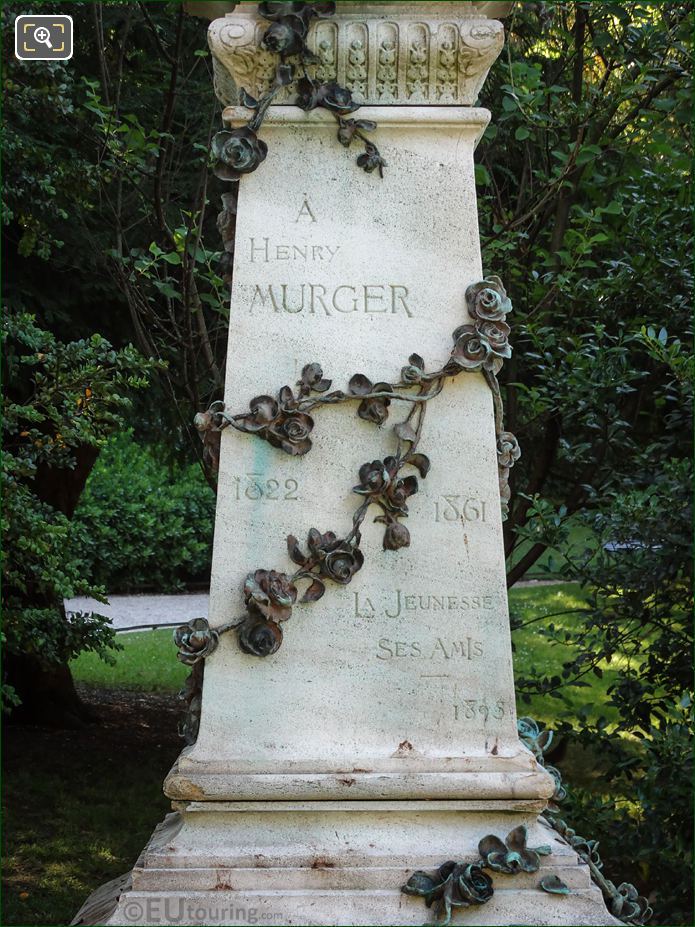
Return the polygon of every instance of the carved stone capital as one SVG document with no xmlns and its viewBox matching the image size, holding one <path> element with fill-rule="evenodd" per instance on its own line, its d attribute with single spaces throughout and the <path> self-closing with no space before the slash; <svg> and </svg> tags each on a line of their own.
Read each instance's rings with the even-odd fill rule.
<svg viewBox="0 0 695 927">
<path fill-rule="evenodd" d="M 356 101 L 373 105 L 473 105 L 489 70 L 504 45 L 503 24 L 484 15 L 492 4 L 481 3 L 430 2 L 426 3 L 402 2 L 398 3 L 339 3 L 336 16 L 312 22 L 307 43 L 319 60 L 310 66 L 311 75 L 323 82 L 333 80 L 350 89 Z M 235 87 L 242 87 L 257 98 L 267 91 L 275 74 L 276 56 L 259 47 L 262 37 L 269 24 L 258 15 L 255 3 L 241 3 L 234 12 L 212 22 L 209 28 L 209 43 L 214 61 L 216 94 L 224 106 L 236 103 Z M 291 93 L 276 96 L 276 103 L 293 103 Z"/>
</svg>

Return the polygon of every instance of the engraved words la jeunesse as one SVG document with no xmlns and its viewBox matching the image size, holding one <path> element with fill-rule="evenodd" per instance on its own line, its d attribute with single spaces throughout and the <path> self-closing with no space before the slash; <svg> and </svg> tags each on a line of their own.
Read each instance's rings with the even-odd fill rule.
<svg viewBox="0 0 695 927">
<path fill-rule="evenodd" d="M 444 595 L 438 594 L 408 594 L 398 589 L 389 594 L 390 600 L 385 604 L 381 605 L 381 610 L 387 618 L 399 618 L 404 612 L 427 611 L 469 611 L 488 610 L 493 608 L 493 596 L 489 594 Z M 355 617 L 362 618 L 373 618 L 377 612 L 374 606 L 372 597 L 353 591 Z"/>
</svg>

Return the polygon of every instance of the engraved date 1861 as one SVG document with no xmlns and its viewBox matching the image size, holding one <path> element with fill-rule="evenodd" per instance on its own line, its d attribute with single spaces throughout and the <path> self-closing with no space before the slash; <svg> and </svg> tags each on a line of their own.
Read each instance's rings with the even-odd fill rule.
<svg viewBox="0 0 695 927">
<path fill-rule="evenodd" d="M 232 481 L 234 498 L 237 502 L 244 498 L 253 501 L 273 501 L 277 500 L 298 501 L 297 493 L 299 486 L 297 480 L 290 478 L 281 482 L 276 479 L 262 479 L 261 474 L 247 473 L 244 480 L 240 477 L 234 477 Z"/>
<path fill-rule="evenodd" d="M 454 720 L 459 721 L 459 720 L 470 721 L 480 718 L 486 721 L 490 718 L 498 720 L 503 718 L 506 713 L 504 700 L 500 699 L 490 705 L 485 698 L 480 699 L 465 699 L 458 703 L 453 705 L 454 713 Z"/>
<path fill-rule="evenodd" d="M 434 504 L 436 522 L 451 522 L 462 521 L 467 522 L 486 521 L 486 501 L 455 494 L 443 494 Z"/>
</svg>

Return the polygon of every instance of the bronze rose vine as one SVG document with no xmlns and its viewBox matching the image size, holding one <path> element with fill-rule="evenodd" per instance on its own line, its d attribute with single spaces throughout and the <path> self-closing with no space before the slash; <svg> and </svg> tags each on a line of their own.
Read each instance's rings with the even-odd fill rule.
<svg viewBox="0 0 695 927">
<path fill-rule="evenodd" d="M 552 855 L 552 846 L 545 845 L 532 848 L 527 845 L 527 831 L 524 825 L 515 828 L 503 839 L 491 834 L 482 838 L 478 845 L 479 858 L 474 862 L 448 860 L 431 874 L 420 871 L 414 872 L 400 890 L 405 894 L 422 898 L 438 917 L 438 927 L 450 926 L 454 911 L 490 902 L 494 892 L 493 878 L 486 871 L 512 876 L 520 873 L 533 874 L 541 870 L 541 857 Z M 597 841 L 580 836 L 556 815 L 560 810 L 558 804 L 568 796 L 558 769 L 545 764 L 544 755 L 553 741 L 553 730 L 541 728 L 532 718 L 524 717 L 517 720 L 518 736 L 555 780 L 555 793 L 540 820 L 559 834 L 576 852 L 589 869 L 592 880 L 600 889 L 611 914 L 626 924 L 641 927 L 649 921 L 653 912 L 646 897 L 640 896 L 634 885 L 625 882 L 617 886 L 604 875 Z M 538 880 L 537 887 L 550 894 L 569 895 L 573 890 L 554 873 L 548 871 Z"/>
<path fill-rule="evenodd" d="M 384 526 L 383 549 L 391 552 L 410 545 L 410 533 L 403 521 L 408 515 L 408 502 L 430 470 L 430 460 L 419 448 L 428 402 L 444 389 L 445 381 L 462 373 L 481 372 L 493 394 L 501 503 L 505 515 L 509 498 L 508 475 L 521 453 L 515 437 L 503 428 L 503 409 L 497 375 L 505 359 L 512 355 L 506 318 L 512 307 L 500 278 L 494 276 L 467 287 L 466 302 L 471 321 L 453 331 L 453 345 L 447 362 L 439 369 L 428 373 L 423 358 L 413 353 L 402 368 L 398 382 L 372 381 L 363 374 L 354 374 L 345 390 L 335 390 L 318 363 L 306 364 L 294 389 L 284 385 L 275 397 L 263 394 L 252 399 L 247 411 L 230 415 L 220 401 L 195 417 L 195 424 L 207 446 L 215 450 L 221 431 L 228 427 L 252 435 L 293 456 L 303 456 L 311 450 L 315 415 L 322 406 L 356 402 L 358 417 L 381 426 L 389 417 L 393 402 L 405 402 L 411 406 L 405 418 L 393 427 L 397 442 L 394 454 L 362 464 L 353 492 L 362 498 L 353 515 L 351 531 L 344 535 L 312 528 L 303 547 L 294 535 L 287 536 L 288 555 L 298 569 L 291 573 L 262 568 L 248 573 L 242 590 L 246 612 L 239 620 L 213 630 L 202 617 L 175 631 L 179 660 L 193 667 L 216 649 L 220 635 L 234 629 L 242 651 L 262 658 L 277 652 L 283 640 L 283 625 L 291 616 L 294 604 L 319 601 L 330 582 L 346 586 L 362 568 L 361 527 L 372 505 L 380 511 L 375 520 Z"/>
<path fill-rule="evenodd" d="M 362 105 L 354 99 L 349 90 L 333 81 L 321 82 L 309 74 L 308 67 L 319 60 L 307 47 L 306 41 L 312 19 L 331 17 L 335 12 L 335 2 L 283 2 L 279 0 L 266 0 L 258 5 L 259 14 L 270 22 L 261 41 L 261 48 L 278 55 L 275 77 L 267 93 L 257 100 L 244 89 L 240 89 L 240 103 L 255 113 L 244 126 L 218 132 L 212 140 L 212 151 L 216 161 L 214 172 L 219 179 L 237 182 L 242 175 L 256 170 L 267 157 L 267 145 L 257 134 L 273 100 L 283 88 L 294 84 L 296 89 L 295 104 L 306 111 L 322 108 L 332 113 L 338 124 L 337 139 L 347 149 L 355 141 L 362 142 L 364 149 L 356 159 L 358 166 L 368 173 L 377 171 L 382 178 L 386 164 L 376 146 L 364 133 L 373 131 L 378 127 L 374 121 L 346 118 Z"/>
<path fill-rule="evenodd" d="M 479 859 L 472 863 L 447 861 L 430 875 L 422 871 L 415 871 L 401 889 L 404 894 L 422 897 L 429 908 L 433 908 L 439 919 L 439 927 L 449 927 L 454 909 L 486 904 L 494 895 L 493 879 L 485 870 L 509 875 L 538 873 L 541 865 L 541 856 L 551 855 L 552 846 L 544 845 L 533 848 L 527 846 L 527 829 L 523 824 L 512 830 L 504 840 L 492 834 L 483 837 L 478 844 Z M 538 887 L 551 894 L 569 894 L 569 888 L 557 875 L 548 873 L 539 880 Z"/>
</svg>

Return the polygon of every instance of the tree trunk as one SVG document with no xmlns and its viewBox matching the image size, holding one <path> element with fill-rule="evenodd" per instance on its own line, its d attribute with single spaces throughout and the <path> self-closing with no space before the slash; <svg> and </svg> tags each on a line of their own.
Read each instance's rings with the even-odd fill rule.
<svg viewBox="0 0 695 927">
<path fill-rule="evenodd" d="M 68 664 L 46 664 L 34 655 L 6 653 L 4 659 L 4 673 L 6 684 L 13 686 L 22 703 L 13 710 L 10 718 L 13 723 L 31 724 L 51 727 L 76 728 L 99 719 L 82 701 L 76 691 Z"/>
<path fill-rule="evenodd" d="M 73 728 L 98 720 L 97 716 L 83 703 L 76 691 L 68 663 L 49 663 L 32 654 L 20 654 L 5 652 L 3 674 L 6 683 L 15 689 L 22 704 L 12 711 L 11 720 L 18 723 Z M 72 469 L 40 466 L 32 483 L 32 489 L 39 498 L 71 519 L 98 455 L 98 448 L 84 445 L 75 449 L 76 466 Z M 32 602 L 26 605 L 56 605 L 62 609 L 63 602 Z"/>
</svg>

